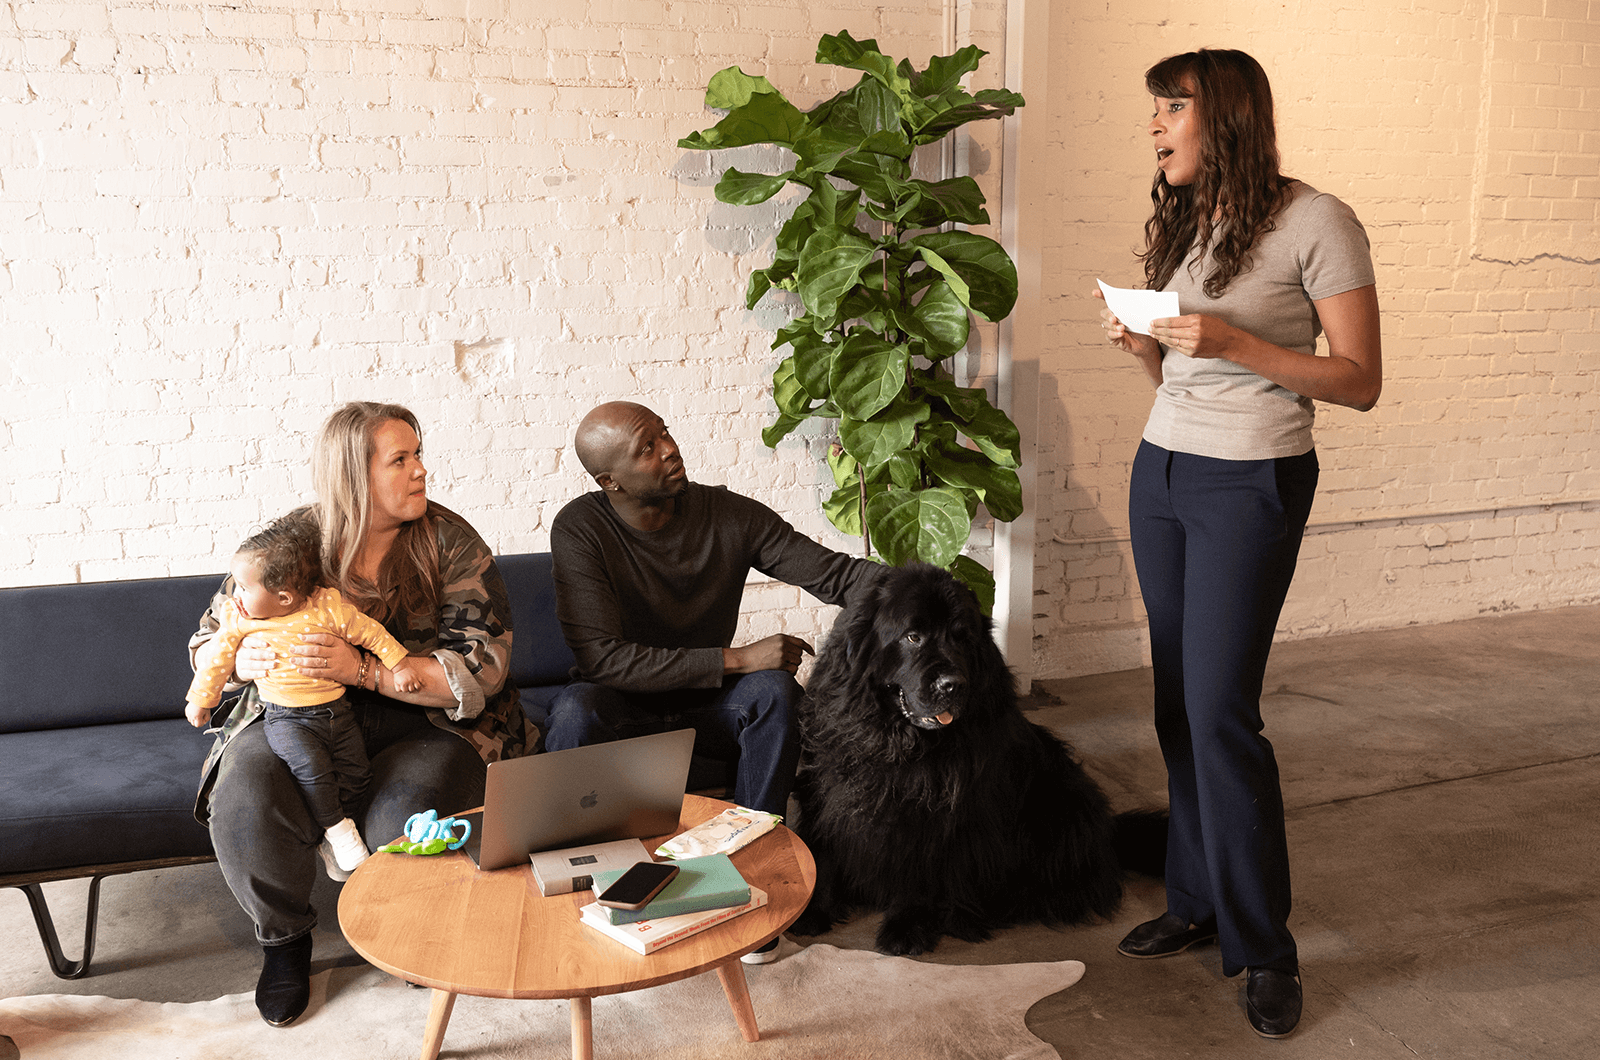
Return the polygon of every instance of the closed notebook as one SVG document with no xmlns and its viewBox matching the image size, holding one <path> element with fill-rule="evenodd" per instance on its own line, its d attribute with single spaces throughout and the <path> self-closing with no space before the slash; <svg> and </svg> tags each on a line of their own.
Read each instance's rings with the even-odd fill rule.
<svg viewBox="0 0 1600 1060">
<path fill-rule="evenodd" d="M 716 854 L 676 861 L 680 872 L 655 898 L 639 910 L 628 910 L 600 907 L 612 924 L 623 924 L 745 904 L 750 898 L 750 887 L 726 854 Z M 594 891 L 597 896 L 624 873 L 625 869 L 600 871 L 593 874 Z"/>
<path fill-rule="evenodd" d="M 580 922 L 626 945 L 638 953 L 647 955 L 664 947 L 767 904 L 769 898 L 760 888 L 750 887 L 748 901 L 740 905 L 636 922 L 622 925 L 612 924 L 603 914 L 605 908 L 591 902 L 580 909 Z"/>
</svg>

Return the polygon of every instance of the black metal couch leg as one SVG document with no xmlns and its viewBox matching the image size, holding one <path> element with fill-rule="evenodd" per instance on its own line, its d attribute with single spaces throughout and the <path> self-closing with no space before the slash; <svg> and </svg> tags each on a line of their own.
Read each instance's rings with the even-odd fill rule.
<svg viewBox="0 0 1600 1060">
<path fill-rule="evenodd" d="M 26 894 L 53 973 L 61 979 L 74 979 L 82 977 L 87 973 L 94 949 L 99 892 L 103 876 L 93 876 L 88 893 L 82 960 L 69 962 L 62 951 L 40 883 L 16 885 Z"/>
</svg>

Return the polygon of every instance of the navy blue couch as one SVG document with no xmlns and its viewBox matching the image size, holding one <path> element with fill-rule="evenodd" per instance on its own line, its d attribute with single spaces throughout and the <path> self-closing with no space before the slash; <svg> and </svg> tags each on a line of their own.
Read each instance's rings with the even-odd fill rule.
<svg viewBox="0 0 1600 1060">
<path fill-rule="evenodd" d="M 85 975 L 92 955 L 100 881 L 107 875 L 214 860 L 208 833 L 191 816 L 201 767 L 213 739 L 194 730 L 182 715 L 190 676 L 187 640 L 221 581 L 220 575 L 0 589 L 0 798 L 0 883 L 26 892 L 52 968 L 63 979 Z M 542 730 L 549 701 L 566 680 L 573 661 L 556 619 L 548 553 L 496 557 L 512 605 L 514 637 L 510 679 L 521 689 L 525 711 Z M 90 877 L 83 958 L 72 962 L 63 956 L 40 885 L 49 881 Z"/>
</svg>

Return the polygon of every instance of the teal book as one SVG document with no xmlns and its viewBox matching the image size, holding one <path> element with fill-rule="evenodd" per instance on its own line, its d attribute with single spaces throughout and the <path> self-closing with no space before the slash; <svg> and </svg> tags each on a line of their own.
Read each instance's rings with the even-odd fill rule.
<svg viewBox="0 0 1600 1060">
<path fill-rule="evenodd" d="M 744 904 L 750 901 L 750 887 L 725 853 L 675 861 L 680 872 L 653 900 L 637 911 L 598 907 L 614 926 Z M 598 895 L 627 870 L 619 869 L 596 872 L 593 877 L 594 894 Z"/>
</svg>

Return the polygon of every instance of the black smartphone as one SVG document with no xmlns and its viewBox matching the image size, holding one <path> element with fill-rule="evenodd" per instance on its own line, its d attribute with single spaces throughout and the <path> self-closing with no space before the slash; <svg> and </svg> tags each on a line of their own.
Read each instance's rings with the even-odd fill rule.
<svg viewBox="0 0 1600 1060">
<path fill-rule="evenodd" d="M 677 865 L 669 863 L 638 862 L 596 897 L 601 906 L 627 910 L 638 910 L 650 902 L 680 871 Z"/>
</svg>

